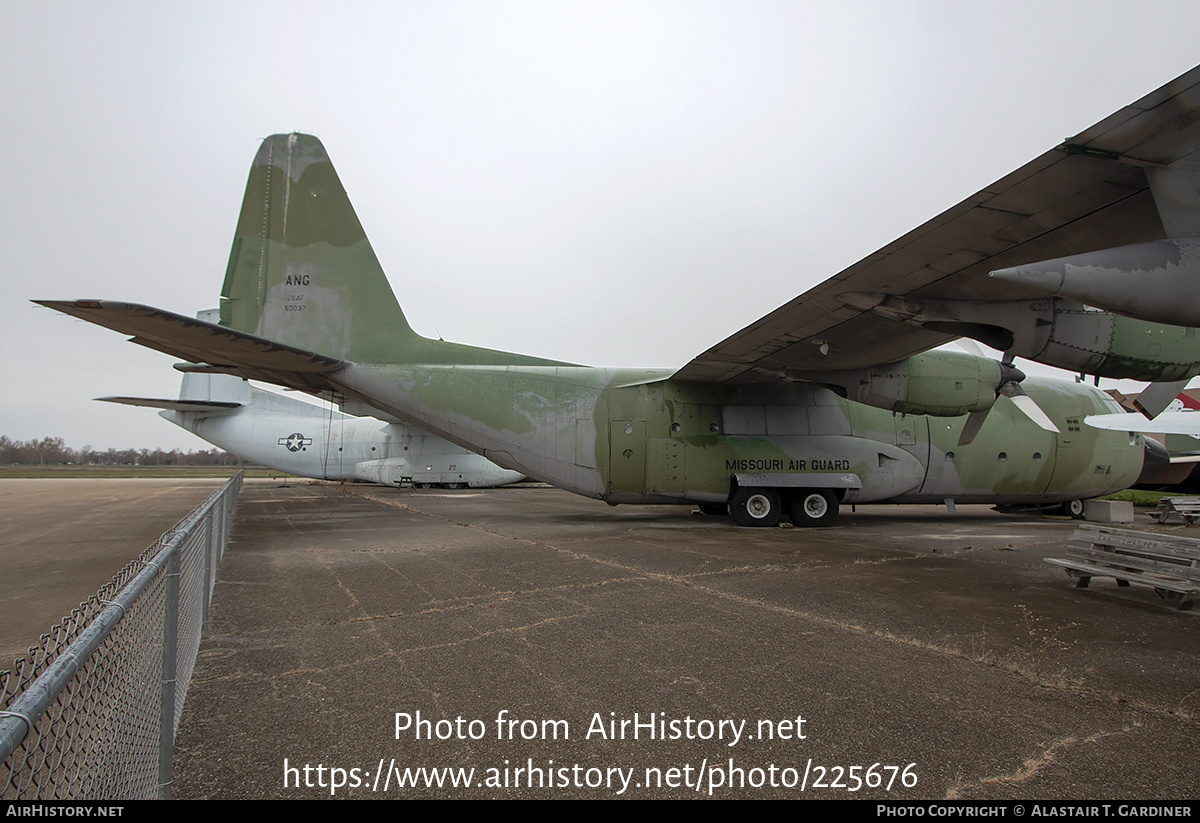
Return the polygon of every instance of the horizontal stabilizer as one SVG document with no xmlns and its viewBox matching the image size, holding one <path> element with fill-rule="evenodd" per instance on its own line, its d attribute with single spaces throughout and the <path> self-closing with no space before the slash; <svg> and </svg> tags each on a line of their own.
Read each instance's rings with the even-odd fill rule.
<svg viewBox="0 0 1200 823">
<path fill-rule="evenodd" d="M 94 398 L 100 401 L 136 406 L 158 408 L 184 412 L 195 412 L 224 413 L 239 409 L 243 404 L 236 402 L 230 402 L 171 399 L 163 399 L 113 396 Z"/>
<path fill-rule="evenodd" d="M 325 376 L 344 367 L 344 361 L 302 349 L 274 342 L 249 334 L 140 304 L 98 300 L 40 301 L 34 302 L 124 334 L 132 335 L 132 342 L 196 363 L 209 364 L 213 370 L 308 391 L 319 391 L 329 388 Z"/>
</svg>

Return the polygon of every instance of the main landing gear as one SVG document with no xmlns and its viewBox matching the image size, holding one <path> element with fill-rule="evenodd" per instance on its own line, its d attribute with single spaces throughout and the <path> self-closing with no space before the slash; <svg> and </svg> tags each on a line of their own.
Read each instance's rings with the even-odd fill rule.
<svg viewBox="0 0 1200 823">
<path fill-rule="evenodd" d="M 829 527 L 836 521 L 839 510 L 839 502 L 835 493 L 828 489 L 794 490 L 788 499 L 788 514 L 795 526 L 812 527 Z"/>
<path fill-rule="evenodd" d="M 774 488 L 747 488 L 739 487 L 734 492 L 729 502 L 730 513 L 737 524 L 741 526 L 757 526 L 772 527 L 777 525 L 783 512 L 779 493 Z"/>
<path fill-rule="evenodd" d="M 737 487 L 729 501 L 729 512 L 738 525 L 774 527 L 778 524 L 785 509 L 793 524 L 799 527 L 826 527 L 834 524 L 838 515 L 839 503 L 836 493 L 829 489 L 780 489 L 764 487 Z"/>
</svg>

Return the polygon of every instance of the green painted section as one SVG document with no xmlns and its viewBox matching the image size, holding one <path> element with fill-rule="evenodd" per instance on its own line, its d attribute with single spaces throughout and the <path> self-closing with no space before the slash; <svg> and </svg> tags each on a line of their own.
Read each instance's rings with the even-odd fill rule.
<svg viewBox="0 0 1200 823">
<path fill-rule="evenodd" d="M 955 415 L 988 408 L 994 403 L 996 388 L 1000 382 L 1001 370 L 996 361 L 959 352 L 945 351 L 931 351 L 908 358 L 904 362 L 908 376 L 904 407 L 895 410 L 918 414 Z"/>
<path fill-rule="evenodd" d="M 963 499 L 1031 499 L 1041 495 L 1089 497 L 1123 488 L 1135 480 L 1142 461 L 1142 438 L 1079 425 L 1084 416 L 1107 410 L 1098 393 L 1086 386 L 1030 383 L 1031 394 L 1064 432 L 1057 434 L 1040 429 L 1003 397 L 971 445 L 957 445 L 966 417 L 932 417 L 902 414 L 839 400 L 834 407 L 844 424 L 837 425 L 828 414 L 809 420 L 810 408 L 781 406 L 737 406 L 734 394 L 669 381 L 636 388 L 604 391 L 597 408 L 597 432 L 608 432 L 610 443 L 597 443 L 597 462 L 610 495 L 727 494 L 734 474 L 783 475 L 806 476 L 803 485 L 816 486 L 813 474 L 828 476 L 828 487 L 841 487 L 840 477 L 848 473 L 859 476 L 864 488 L 859 500 L 920 495 Z M 742 420 L 742 432 L 725 432 L 723 421 L 732 415 Z M 645 476 L 636 473 L 645 455 Z"/>
<path fill-rule="evenodd" d="M 380 383 L 394 384 L 424 409 L 437 414 L 454 414 L 471 421 L 481 430 L 519 435 L 533 434 L 549 419 L 558 416 L 574 421 L 579 412 L 591 417 L 608 374 L 605 370 L 585 367 L 518 367 L 410 365 L 362 365 L 361 370 L 377 377 Z"/>
<path fill-rule="evenodd" d="M 250 173 L 223 286 L 220 318 L 223 325 L 290 345 L 358 363 L 505 364 L 555 364 L 561 362 L 423 338 L 411 329 L 322 144 L 312 135 L 290 134 L 270 136 L 262 145 Z"/>
<path fill-rule="evenodd" d="M 1149 322 L 1113 314 L 1113 332 L 1102 374 L 1109 377 L 1164 382 L 1188 379 L 1200 372 L 1200 336 L 1195 329 Z"/>
</svg>

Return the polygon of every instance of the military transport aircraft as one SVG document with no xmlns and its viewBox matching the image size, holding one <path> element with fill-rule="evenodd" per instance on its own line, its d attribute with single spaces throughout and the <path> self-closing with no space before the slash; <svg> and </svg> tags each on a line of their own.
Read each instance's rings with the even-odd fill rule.
<svg viewBox="0 0 1200 823">
<path fill-rule="evenodd" d="M 405 482 L 423 488 L 438 486 L 449 488 L 492 487 L 519 482 L 524 476 L 495 465 L 481 456 L 411 426 L 366 417 L 358 418 L 254 387 L 249 382 L 230 374 L 184 374 L 179 400 L 126 397 L 97 398 L 104 401 L 163 409 L 159 415 L 226 451 L 269 468 L 304 477 L 332 480 L 351 479 L 392 486 Z"/>
<path fill-rule="evenodd" d="M 410 328 L 321 143 L 309 134 L 280 134 L 265 139 L 252 166 L 222 292 L 219 325 L 136 304 L 90 300 L 38 302 L 129 335 L 138 343 L 191 361 L 184 371 L 232 373 L 340 399 L 352 411 L 380 410 L 467 447 L 512 470 L 611 504 L 691 502 L 711 511 L 726 506 L 739 525 L 774 525 L 785 511 L 797 525 L 828 525 L 842 503 L 956 501 L 1007 504 L 1066 503 L 1127 487 L 1137 478 L 1143 459 L 1143 435 L 1087 428 L 1084 416 L 1120 410 L 1107 394 L 1081 383 L 1025 379 L 1009 358 L 1019 356 L 1079 372 L 1154 381 L 1182 381 L 1200 372 L 1200 341 L 1194 329 L 1160 325 L 1085 307 L 987 274 L 1039 261 L 1175 236 L 1179 224 L 1161 196 L 1162 186 L 1190 178 L 1200 144 L 1199 67 L 1052 150 L 724 341 L 679 369 L 603 369 L 423 338 Z M 933 349 L 963 335 L 1008 352 L 1005 362 Z M 1033 423 L 1013 400 L 1027 395 L 1049 420 Z"/>
</svg>

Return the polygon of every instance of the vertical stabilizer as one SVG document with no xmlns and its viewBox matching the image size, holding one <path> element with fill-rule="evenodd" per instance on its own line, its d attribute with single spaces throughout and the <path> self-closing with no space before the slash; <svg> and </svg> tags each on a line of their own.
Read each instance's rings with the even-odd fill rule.
<svg viewBox="0 0 1200 823">
<path fill-rule="evenodd" d="M 385 362 L 420 338 L 410 328 L 326 152 L 319 140 L 309 134 L 276 134 L 263 141 L 250 172 L 223 287 L 219 318 L 222 325 L 330 356 L 362 362 Z"/>
<path fill-rule="evenodd" d="M 311 135 L 295 133 L 269 136 L 258 150 L 249 176 L 222 291 L 218 322 L 223 326 L 313 352 L 358 363 L 500 364 L 567 365 L 560 362 L 425 338 L 412 331 L 389 284 L 322 143 Z"/>
</svg>

